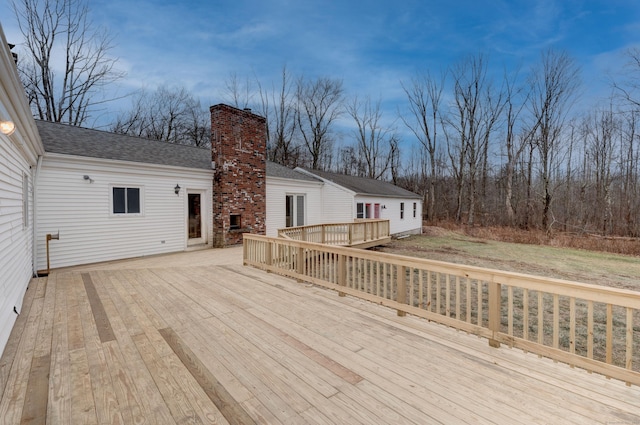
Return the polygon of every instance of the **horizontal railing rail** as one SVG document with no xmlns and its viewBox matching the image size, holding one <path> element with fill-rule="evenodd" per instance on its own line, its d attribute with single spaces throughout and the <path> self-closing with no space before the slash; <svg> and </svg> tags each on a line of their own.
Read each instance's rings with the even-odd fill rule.
<svg viewBox="0 0 640 425">
<path fill-rule="evenodd" d="M 390 238 L 390 229 L 389 220 L 371 219 L 367 219 L 354 222 L 320 224 L 285 228 L 277 230 L 279 237 L 285 238 L 293 240 L 319 243 L 331 245 L 350 246 L 364 244 Z"/>
<path fill-rule="evenodd" d="M 640 385 L 640 292 L 430 260 L 287 239 L 244 234 L 244 264 L 337 290 L 342 295 L 348 294 L 396 309 L 401 316 L 409 313 L 471 333 L 488 338 L 490 346 L 499 347 L 501 343 L 576 366 L 633 384 Z"/>
</svg>

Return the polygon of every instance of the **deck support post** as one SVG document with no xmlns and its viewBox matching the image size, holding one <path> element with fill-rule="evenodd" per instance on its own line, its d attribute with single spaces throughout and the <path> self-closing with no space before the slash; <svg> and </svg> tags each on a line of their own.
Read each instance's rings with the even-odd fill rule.
<svg viewBox="0 0 640 425">
<path fill-rule="evenodd" d="M 305 269 L 305 251 L 304 249 L 301 245 L 297 250 L 297 262 L 296 267 L 298 275 L 297 280 L 299 282 L 303 282 L 302 276 L 304 275 Z"/>
<path fill-rule="evenodd" d="M 402 304 L 406 304 L 407 300 L 406 287 L 406 266 L 397 266 L 397 286 L 396 301 Z M 402 310 L 397 310 L 397 316 L 403 317 L 406 316 L 406 311 Z"/>
<path fill-rule="evenodd" d="M 500 348 L 500 343 L 495 336 L 500 332 L 501 314 L 501 284 L 496 282 L 492 279 L 489 283 L 489 298 L 488 302 L 489 312 L 489 329 L 493 335 L 489 339 L 489 345 L 494 348 Z"/>
<path fill-rule="evenodd" d="M 266 266 L 270 267 L 273 263 L 272 254 L 273 246 L 273 242 L 269 240 L 266 244 L 265 261 Z M 267 272 L 269 273 L 272 271 L 269 269 L 267 269 Z"/>
<path fill-rule="evenodd" d="M 338 254 L 338 265 L 337 274 L 338 282 L 337 282 L 339 286 L 346 286 L 346 256 L 342 254 Z M 345 297 L 346 293 L 339 290 L 338 295 L 341 297 Z"/>
</svg>

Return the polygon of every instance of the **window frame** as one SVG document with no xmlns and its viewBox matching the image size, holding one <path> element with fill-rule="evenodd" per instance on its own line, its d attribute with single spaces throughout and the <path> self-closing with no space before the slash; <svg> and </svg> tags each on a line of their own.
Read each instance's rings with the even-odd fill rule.
<svg viewBox="0 0 640 425">
<path fill-rule="evenodd" d="M 406 203 L 402 202 L 400 204 L 400 219 L 402 220 L 404 219 L 405 211 L 405 204 Z"/>
<path fill-rule="evenodd" d="M 144 216 L 144 190 L 143 186 L 134 185 L 118 184 L 111 184 L 109 187 L 110 209 L 110 216 L 117 217 L 129 217 Z M 115 203 L 114 190 L 117 189 L 125 189 L 125 199 L 125 212 L 115 212 Z M 134 189 L 138 190 L 138 202 L 139 212 L 128 212 L 128 192 L 130 189 Z"/>
<path fill-rule="evenodd" d="M 416 218 L 417 218 L 417 202 L 413 202 L 413 217 Z"/>
</svg>

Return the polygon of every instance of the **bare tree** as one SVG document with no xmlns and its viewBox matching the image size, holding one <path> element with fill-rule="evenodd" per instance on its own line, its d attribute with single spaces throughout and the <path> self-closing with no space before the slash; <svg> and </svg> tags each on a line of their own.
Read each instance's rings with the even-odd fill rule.
<svg viewBox="0 0 640 425">
<path fill-rule="evenodd" d="M 599 225 L 601 231 L 604 235 L 611 233 L 613 225 L 612 221 L 613 217 L 612 208 L 611 188 L 612 182 L 612 164 L 616 158 L 614 157 L 616 150 L 616 137 L 619 133 L 620 127 L 619 121 L 615 116 L 612 108 L 604 110 L 600 110 L 593 112 L 589 118 L 589 123 L 586 129 L 590 143 L 589 144 L 595 177 L 596 201 L 596 215 L 595 220 Z"/>
<path fill-rule="evenodd" d="M 444 72 L 438 80 L 433 77 L 428 73 L 413 78 L 409 85 L 401 84 L 408 98 L 411 115 L 411 120 L 407 119 L 403 116 L 401 117 L 404 123 L 415 135 L 428 155 L 429 171 L 429 183 L 427 207 L 427 218 L 432 221 L 435 217 L 435 204 L 436 196 L 435 191 L 436 169 L 437 163 L 436 158 L 438 147 L 438 127 L 441 120 L 440 109 L 446 76 Z"/>
<path fill-rule="evenodd" d="M 201 107 L 200 102 L 183 87 L 173 87 L 161 86 L 154 92 L 141 91 L 134 98 L 131 110 L 120 115 L 110 128 L 113 132 L 181 144 L 188 144 L 196 146 L 207 146 L 210 142 L 210 119 L 206 111 Z"/>
<path fill-rule="evenodd" d="M 392 129 L 383 126 L 381 122 L 382 116 L 380 101 L 373 104 L 368 96 L 365 100 L 359 100 L 356 95 L 351 103 L 346 106 L 346 111 L 353 119 L 356 125 L 354 135 L 360 160 L 362 162 L 364 171 L 363 176 L 374 179 L 380 179 L 389 169 L 391 165 L 392 155 L 392 143 L 395 142 L 394 148 L 397 148 L 397 140 L 392 133 Z"/>
<path fill-rule="evenodd" d="M 484 165 L 488 159 L 488 144 L 504 105 L 503 95 L 501 91 L 494 91 L 491 81 L 487 79 L 487 63 L 482 54 L 462 61 L 451 71 L 454 85 L 454 104 L 448 125 L 452 130 L 448 140 L 457 142 L 460 146 L 457 152 L 461 157 L 452 160 L 452 166 L 461 168 L 458 172 L 460 177 L 467 175 L 466 181 L 468 188 L 468 208 L 467 225 L 474 225 L 476 211 L 478 175 L 479 168 L 486 169 Z M 456 217 L 460 219 L 460 206 Z M 462 185 L 458 184 L 458 190 L 462 190 Z M 463 198 L 459 192 L 458 199 Z"/>
<path fill-rule="evenodd" d="M 89 9 L 85 0 L 18 0 L 11 3 L 21 31 L 25 39 L 24 45 L 28 53 L 19 63 L 19 70 L 30 103 L 37 117 L 44 120 L 67 123 L 73 125 L 81 125 L 87 121 L 98 105 L 107 101 L 97 94 L 103 87 L 124 75 L 115 70 L 116 59 L 109 56 L 112 41 L 107 31 L 94 26 L 89 17 Z M 59 51 L 63 52 L 64 62 L 57 57 Z"/>
<path fill-rule="evenodd" d="M 243 81 L 241 81 L 237 74 L 233 71 L 225 81 L 225 85 L 222 96 L 225 101 L 235 108 L 242 109 L 250 108 L 254 98 L 255 93 L 253 91 L 252 81 L 248 78 Z"/>
<path fill-rule="evenodd" d="M 332 126 L 341 115 L 343 111 L 342 105 L 343 99 L 343 81 L 327 78 L 319 78 L 314 81 L 308 81 L 301 77 L 297 82 L 296 93 L 296 102 L 297 106 L 296 121 L 299 130 L 310 157 L 311 167 L 315 169 L 326 169 L 330 167 L 332 146 L 333 142 Z"/>
<path fill-rule="evenodd" d="M 258 82 L 262 104 L 263 114 L 267 120 L 268 126 L 269 149 L 268 156 L 271 161 L 281 164 L 285 166 L 294 167 L 298 165 L 300 147 L 295 143 L 296 121 L 296 111 L 294 101 L 294 88 L 289 74 L 285 65 L 282 69 L 280 82 L 279 86 L 273 86 L 270 92 L 264 91 Z"/>
<path fill-rule="evenodd" d="M 525 106 L 529 94 L 524 94 L 522 88 L 516 87 L 517 73 L 515 73 L 512 78 L 505 76 L 505 108 L 504 112 L 505 128 L 504 148 L 506 152 L 507 160 L 505 167 L 505 204 L 507 219 L 510 225 L 515 225 L 515 211 L 512 203 L 513 195 L 513 184 L 515 168 L 525 147 L 530 136 L 522 134 L 518 135 L 517 126 L 519 118 Z"/>
<path fill-rule="evenodd" d="M 540 160 L 540 176 L 542 185 L 543 199 L 542 227 L 547 231 L 551 231 L 551 210 L 553 198 L 553 191 L 552 172 L 560 158 L 561 138 L 564 123 L 580 83 L 579 76 L 579 69 L 571 57 L 565 52 L 559 52 L 552 50 L 547 50 L 541 54 L 541 61 L 532 73 L 531 84 L 531 99 L 529 103 L 534 120 L 534 140 Z"/>
</svg>

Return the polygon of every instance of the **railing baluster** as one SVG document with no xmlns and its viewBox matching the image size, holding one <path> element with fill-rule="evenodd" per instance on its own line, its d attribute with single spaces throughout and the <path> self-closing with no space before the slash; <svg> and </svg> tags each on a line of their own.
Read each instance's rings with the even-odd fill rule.
<svg viewBox="0 0 640 425">
<path fill-rule="evenodd" d="M 558 349 L 559 345 L 559 321 L 560 317 L 559 310 L 559 298 L 557 294 L 554 294 L 553 299 L 553 347 Z"/>
<path fill-rule="evenodd" d="M 433 311 L 432 308 L 432 279 L 432 272 L 428 270 L 427 279 L 427 304 L 426 309 L 429 311 Z"/>
<path fill-rule="evenodd" d="M 514 335 L 514 306 L 513 287 L 509 285 L 507 289 L 508 299 L 508 335 L 513 338 Z"/>
<path fill-rule="evenodd" d="M 414 288 L 414 269 L 410 267 L 408 268 L 409 272 L 409 292 L 410 296 L 409 305 L 414 306 L 415 306 L 414 301 L 415 301 Z"/>
<path fill-rule="evenodd" d="M 450 275 L 448 274 L 446 275 L 445 286 L 445 313 L 446 317 L 450 317 L 451 309 L 451 294 Z"/>
<path fill-rule="evenodd" d="M 625 368 L 632 371 L 633 359 L 633 340 L 634 332 L 633 309 L 629 308 L 626 308 L 626 349 L 625 364 Z"/>
<path fill-rule="evenodd" d="M 606 363 L 611 365 L 612 361 L 613 341 L 613 308 L 612 304 L 607 303 L 606 308 Z"/>
<path fill-rule="evenodd" d="M 472 321 L 472 309 L 471 304 L 472 306 L 471 287 L 471 280 L 468 276 L 466 279 L 466 319 L 467 323 L 471 323 Z"/>
<path fill-rule="evenodd" d="M 483 326 L 483 281 L 479 280 L 476 280 L 477 288 L 477 323 L 479 326 Z"/>
<path fill-rule="evenodd" d="M 529 291 L 526 287 L 523 290 L 523 339 L 529 340 Z"/>
<path fill-rule="evenodd" d="M 588 322 L 587 327 L 587 359 L 593 359 L 594 343 L 594 305 L 593 301 L 588 301 L 587 306 L 587 318 Z"/>
<path fill-rule="evenodd" d="M 440 273 L 436 273 L 435 275 L 436 279 L 435 278 L 436 292 L 436 305 L 435 310 L 436 314 L 440 314 L 441 302 L 441 295 L 440 297 L 441 290 Z"/>
<path fill-rule="evenodd" d="M 423 269 L 419 269 L 418 271 L 419 291 L 419 300 L 418 307 L 422 309 L 426 308 L 425 307 L 424 296 L 424 283 L 423 279 L 424 279 L 423 273 Z"/>
<path fill-rule="evenodd" d="M 544 302 L 543 295 L 542 291 L 537 291 L 538 299 L 537 318 L 538 323 L 537 336 L 538 344 L 543 344 L 544 340 Z"/>
<path fill-rule="evenodd" d="M 376 294 L 377 296 L 381 296 L 381 285 L 380 281 L 381 277 L 381 265 L 379 261 L 376 261 Z"/>
<path fill-rule="evenodd" d="M 461 301 L 460 294 L 460 290 L 461 286 L 460 281 L 460 277 L 456 275 L 455 303 L 456 304 L 455 309 L 455 318 L 459 320 L 460 320 L 461 311 L 461 307 L 460 305 Z"/>
</svg>

